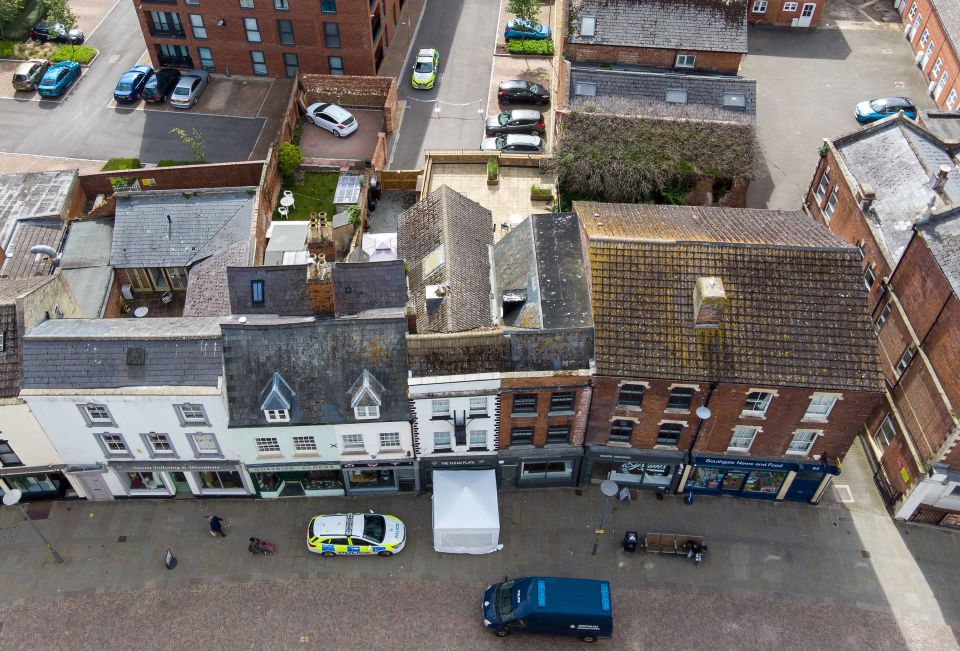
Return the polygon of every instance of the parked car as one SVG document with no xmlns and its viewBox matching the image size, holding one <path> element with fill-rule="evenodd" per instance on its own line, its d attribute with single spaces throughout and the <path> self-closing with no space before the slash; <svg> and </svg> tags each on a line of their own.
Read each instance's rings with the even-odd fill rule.
<svg viewBox="0 0 960 651">
<path fill-rule="evenodd" d="M 80 75 L 80 65 L 72 61 L 66 61 L 54 64 L 48 68 L 37 87 L 39 95 L 46 97 L 60 97 L 66 90 Z"/>
<path fill-rule="evenodd" d="M 498 100 L 500 104 L 507 105 L 512 103 L 544 105 L 550 102 L 550 96 L 549 92 L 546 88 L 539 84 L 523 80 L 504 80 L 499 83 L 498 90 Z"/>
<path fill-rule="evenodd" d="M 306 108 L 306 118 L 308 122 L 327 130 L 337 137 L 344 137 L 350 135 L 358 129 L 358 123 L 353 115 L 338 105 L 327 103 L 314 103 Z"/>
<path fill-rule="evenodd" d="M 855 108 L 855 117 L 859 123 L 864 124 L 876 121 L 903 111 L 908 118 L 917 119 L 917 109 L 911 98 L 901 97 L 891 97 L 864 101 L 857 104 Z"/>
<path fill-rule="evenodd" d="M 202 93 L 209 83 L 209 73 L 202 70 L 191 70 L 182 74 L 170 97 L 169 102 L 172 107 L 188 109 L 195 105 Z"/>
<path fill-rule="evenodd" d="M 34 90 L 50 66 L 50 61 L 43 59 L 31 59 L 20 64 L 14 73 L 12 80 L 13 87 L 17 90 L 28 91 Z"/>
<path fill-rule="evenodd" d="M 481 144 L 481 150 L 486 151 L 500 151 L 504 153 L 515 153 L 536 154 L 544 152 L 544 141 L 538 136 L 515 134 L 510 135 L 484 138 Z"/>
<path fill-rule="evenodd" d="M 543 115 L 538 111 L 521 109 L 516 109 L 494 116 L 488 117 L 485 123 L 485 132 L 487 136 L 505 135 L 512 133 L 518 133 L 536 136 L 542 134 L 545 127 Z"/>
<path fill-rule="evenodd" d="M 328 557 L 339 555 L 371 555 L 390 556 L 401 551 L 405 544 L 405 526 L 399 518 L 391 515 L 383 515 L 372 513 L 316 515 L 310 521 L 307 528 L 307 543 L 309 551 Z"/>
<path fill-rule="evenodd" d="M 163 68 L 155 72 L 153 76 L 148 79 L 143 89 L 142 96 L 146 102 L 161 103 L 168 99 L 181 78 L 181 74 L 179 70 L 168 68 Z"/>
<path fill-rule="evenodd" d="M 541 40 L 548 39 L 552 36 L 549 26 L 539 23 L 532 24 L 524 20 L 518 19 L 507 21 L 505 28 L 504 35 L 505 41 L 516 39 Z"/>
<path fill-rule="evenodd" d="M 127 103 L 134 102 L 140 99 L 144 87 L 149 79 L 154 76 L 154 71 L 150 66 L 144 65 L 136 65 L 121 76 L 114 90 L 114 98 L 117 103 Z"/>
<path fill-rule="evenodd" d="M 39 43 L 44 43 L 48 41 L 76 45 L 82 44 L 85 40 L 85 36 L 82 30 L 78 28 L 67 29 L 62 23 L 55 23 L 37 22 L 30 30 L 28 34 L 31 39 Z"/>
<path fill-rule="evenodd" d="M 411 78 L 411 84 L 413 88 L 420 89 L 430 89 L 434 87 L 438 75 L 439 67 L 439 52 L 435 49 L 420 49 L 418 53 Z"/>
</svg>

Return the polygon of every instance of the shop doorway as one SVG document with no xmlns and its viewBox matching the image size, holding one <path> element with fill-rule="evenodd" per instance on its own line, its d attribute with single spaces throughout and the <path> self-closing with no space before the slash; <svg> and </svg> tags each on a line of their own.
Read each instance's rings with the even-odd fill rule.
<svg viewBox="0 0 960 651">
<path fill-rule="evenodd" d="M 112 500 L 113 496 L 105 481 L 103 474 L 83 474 L 74 475 L 79 481 L 88 500 L 98 501 Z"/>
<path fill-rule="evenodd" d="M 193 497 L 193 493 L 187 480 L 186 474 L 182 472 L 171 472 L 170 474 L 175 490 L 175 497 Z"/>
</svg>

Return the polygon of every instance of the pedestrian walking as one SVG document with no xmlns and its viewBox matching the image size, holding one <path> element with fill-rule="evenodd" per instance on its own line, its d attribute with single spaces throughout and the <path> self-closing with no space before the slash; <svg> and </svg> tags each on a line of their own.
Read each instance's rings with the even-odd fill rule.
<svg viewBox="0 0 960 651">
<path fill-rule="evenodd" d="M 223 519 L 215 515 L 209 516 L 210 532 L 212 537 L 225 537 L 225 533 L 223 530 Z"/>
</svg>

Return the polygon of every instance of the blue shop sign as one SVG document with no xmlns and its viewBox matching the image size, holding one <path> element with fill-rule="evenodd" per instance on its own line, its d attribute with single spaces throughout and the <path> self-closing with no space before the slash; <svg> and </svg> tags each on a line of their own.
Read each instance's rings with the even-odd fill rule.
<svg viewBox="0 0 960 651">
<path fill-rule="evenodd" d="M 796 462 L 744 458 L 718 457 L 702 455 L 693 455 L 693 466 L 707 466 L 748 470 L 761 470 L 783 472 L 800 470 L 801 464 Z M 817 471 L 823 471 L 822 464 L 816 464 Z M 808 466 L 814 464 L 802 464 Z"/>
</svg>

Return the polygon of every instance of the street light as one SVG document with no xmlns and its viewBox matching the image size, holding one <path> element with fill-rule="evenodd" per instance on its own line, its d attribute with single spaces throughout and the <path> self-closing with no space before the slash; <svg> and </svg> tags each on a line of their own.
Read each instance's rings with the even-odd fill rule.
<svg viewBox="0 0 960 651">
<path fill-rule="evenodd" d="M 47 548 L 52 554 L 59 565 L 64 562 L 62 558 L 49 541 L 45 537 L 40 530 L 32 520 L 20 502 L 23 492 L 19 489 L 12 489 L 5 493 L 2 499 L 3 504 L 7 506 L 17 506 L 23 516 L 31 525 L 43 542 Z"/>
<path fill-rule="evenodd" d="M 600 489 L 603 496 L 601 499 L 601 511 L 598 525 L 595 531 L 596 536 L 592 551 L 592 555 L 596 555 L 597 553 L 600 540 L 600 536 L 604 533 L 604 517 L 608 500 L 606 499 L 617 495 L 619 491 L 619 487 L 615 481 L 608 479 L 601 482 Z"/>
</svg>

